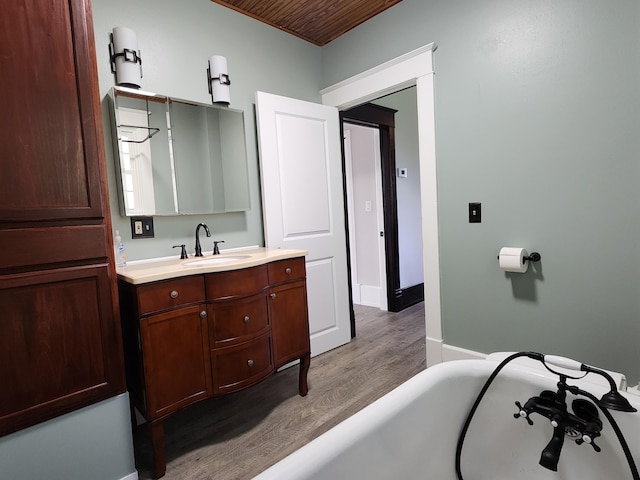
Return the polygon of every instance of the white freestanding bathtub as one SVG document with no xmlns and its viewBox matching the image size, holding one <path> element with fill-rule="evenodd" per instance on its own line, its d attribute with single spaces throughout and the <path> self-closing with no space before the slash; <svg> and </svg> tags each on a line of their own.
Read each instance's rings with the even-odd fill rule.
<svg viewBox="0 0 640 480">
<path fill-rule="evenodd" d="M 260 474 L 255 480 L 290 480 L 297 479 L 332 480 L 417 479 L 456 480 L 455 455 L 459 434 L 469 411 L 482 387 L 499 362 L 486 360 L 463 360 L 444 363 L 428 368 L 380 399 Z M 539 463 L 541 453 L 552 437 L 553 427 L 548 419 L 535 413 L 530 416 L 535 425 L 530 426 L 523 418 L 515 419 L 515 400 L 523 404 L 531 397 L 539 395 L 542 390 L 555 390 L 559 377 L 548 372 L 512 362 L 497 375 L 477 409 L 465 437 L 461 457 L 461 470 L 464 480 L 620 480 L 633 479 L 627 460 L 613 429 L 601 411 L 602 435 L 595 442 L 602 448 L 599 454 L 587 443 L 578 445 L 570 438 L 565 439 L 556 472 L 543 468 Z M 640 412 L 632 413 L 611 411 L 629 446 L 636 465 L 640 465 Z M 593 383 L 586 379 L 566 382 L 577 385 L 599 398 L 610 389 L 601 383 Z M 623 393 L 633 407 L 640 410 L 640 397 Z M 567 405 L 575 397 L 568 394 Z"/>
</svg>

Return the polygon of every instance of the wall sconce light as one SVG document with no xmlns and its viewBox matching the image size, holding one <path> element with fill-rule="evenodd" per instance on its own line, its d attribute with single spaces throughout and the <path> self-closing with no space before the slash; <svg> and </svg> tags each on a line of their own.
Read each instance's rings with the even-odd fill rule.
<svg viewBox="0 0 640 480">
<path fill-rule="evenodd" d="M 126 27 L 115 27 L 110 35 L 110 42 L 109 46 L 111 70 L 115 75 L 116 79 L 116 85 L 121 86 L 139 89 L 141 87 L 142 69 L 141 65 L 142 61 L 135 32 L 131 29 Z"/>
<path fill-rule="evenodd" d="M 230 78 L 228 72 L 227 60 L 225 56 L 215 55 L 210 57 L 207 72 L 209 93 L 211 94 L 213 103 L 223 104 L 228 106 L 230 103 Z"/>
</svg>

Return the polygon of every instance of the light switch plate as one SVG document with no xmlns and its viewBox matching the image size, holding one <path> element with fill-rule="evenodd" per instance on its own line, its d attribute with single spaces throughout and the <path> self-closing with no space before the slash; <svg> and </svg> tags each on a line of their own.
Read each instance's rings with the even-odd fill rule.
<svg viewBox="0 0 640 480">
<path fill-rule="evenodd" d="M 469 223 L 481 223 L 481 203 L 469 203 Z"/>
</svg>

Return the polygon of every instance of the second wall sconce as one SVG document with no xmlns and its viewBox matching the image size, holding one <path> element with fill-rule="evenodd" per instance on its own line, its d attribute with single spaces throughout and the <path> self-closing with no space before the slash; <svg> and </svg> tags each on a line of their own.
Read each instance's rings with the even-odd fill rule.
<svg viewBox="0 0 640 480">
<path fill-rule="evenodd" d="M 141 65 L 142 61 L 135 32 L 131 29 L 126 27 L 115 27 L 110 35 L 111 42 L 109 46 L 111 70 L 115 75 L 116 79 L 116 85 L 126 87 L 139 89 L 141 87 L 142 71 Z"/>
<path fill-rule="evenodd" d="M 212 97 L 212 102 L 226 105 L 230 105 L 230 78 L 228 72 L 227 60 L 226 57 L 219 55 L 210 56 L 209 65 L 207 69 L 208 85 L 209 92 Z"/>
</svg>

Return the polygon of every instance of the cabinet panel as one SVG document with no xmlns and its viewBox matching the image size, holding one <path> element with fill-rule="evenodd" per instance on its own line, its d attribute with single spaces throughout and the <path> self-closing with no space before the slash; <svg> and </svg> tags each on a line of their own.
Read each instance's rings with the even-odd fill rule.
<svg viewBox="0 0 640 480">
<path fill-rule="evenodd" d="M 232 297 L 244 296 L 254 294 L 264 290 L 268 285 L 267 266 L 265 265 L 238 270 L 207 274 L 206 277 L 206 291 L 208 300 L 214 300 Z"/>
<path fill-rule="evenodd" d="M 106 265 L 52 270 L 43 273 L 0 276 L 0 362 L 2 377 L 0 392 L 0 432 L 7 432 L 57 415 L 62 411 L 124 389 L 121 352 L 120 333 L 111 320 L 113 316 L 111 286 Z"/>
<path fill-rule="evenodd" d="M 292 360 L 300 357 L 310 352 L 310 345 L 307 304 L 307 299 L 305 281 L 299 281 L 276 287 L 271 289 L 269 308 L 272 327 L 272 334 L 274 354 L 274 363 L 276 368 Z"/>
<path fill-rule="evenodd" d="M 220 347 L 226 344 L 241 342 L 268 332 L 269 326 L 267 311 L 267 297 L 263 293 L 238 300 L 215 303 L 210 306 L 211 318 L 210 322 L 212 346 L 214 348 Z"/>
<path fill-rule="evenodd" d="M 211 373 L 209 355 L 209 347 L 206 316 L 200 316 L 205 307 L 201 305 L 157 315 L 143 319 L 140 326 L 142 341 L 148 419 L 154 419 L 172 412 L 183 406 L 210 395 L 211 391 Z"/>
<path fill-rule="evenodd" d="M 273 369 L 269 336 L 265 336 L 256 340 L 235 346 L 215 350 L 211 351 L 213 370 L 214 394 L 222 394 L 241 389 L 258 382 L 270 374 Z"/>
<path fill-rule="evenodd" d="M 47 0 L 25 0 L 3 4 L 0 34 L 0 91 L 11 93 L 3 96 L 3 111 L 0 117 L 0 157 L 7 167 L 0 177 L 0 219 L 21 221 L 60 218 L 102 217 L 100 176 L 98 159 L 104 159 L 101 143 L 101 124 L 95 120 L 100 117 L 90 6 L 82 0 L 57 1 Z"/>
</svg>

